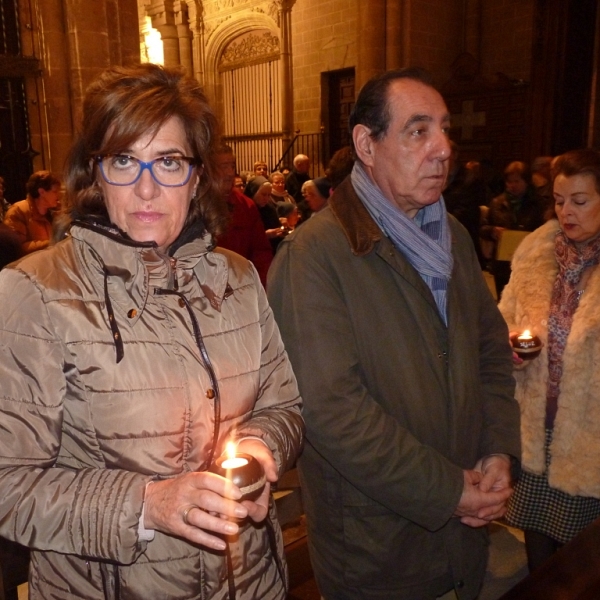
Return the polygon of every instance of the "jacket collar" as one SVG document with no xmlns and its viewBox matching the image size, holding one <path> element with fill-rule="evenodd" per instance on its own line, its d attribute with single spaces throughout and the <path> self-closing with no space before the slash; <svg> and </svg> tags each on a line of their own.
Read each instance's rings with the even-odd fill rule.
<svg viewBox="0 0 600 600">
<path fill-rule="evenodd" d="M 330 208 L 340 224 L 353 253 L 358 256 L 366 255 L 372 251 L 376 243 L 381 240 L 383 236 L 382 232 L 365 207 L 356 193 L 348 176 L 336 189 L 329 201 Z"/>
<path fill-rule="evenodd" d="M 129 322 L 134 325 L 144 309 L 148 296 L 157 288 L 174 289 L 176 284 L 181 289 L 196 275 L 211 305 L 218 311 L 227 292 L 228 278 L 228 267 L 226 257 L 212 252 L 212 238 L 208 233 L 181 246 L 171 258 L 159 251 L 154 242 L 136 242 L 125 237 L 115 228 L 94 223 L 75 221 L 70 233 L 79 244 L 82 260 L 99 286 L 103 286 L 105 275 L 108 279 L 109 294 L 121 313 L 127 315 Z"/>
</svg>

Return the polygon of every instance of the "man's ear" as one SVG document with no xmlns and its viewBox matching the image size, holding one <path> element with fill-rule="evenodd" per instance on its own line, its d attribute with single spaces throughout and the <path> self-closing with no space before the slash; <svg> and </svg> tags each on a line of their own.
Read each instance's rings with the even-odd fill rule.
<svg viewBox="0 0 600 600">
<path fill-rule="evenodd" d="M 352 132 L 353 141 L 355 150 L 358 157 L 363 164 L 367 166 L 373 166 L 374 159 L 373 150 L 373 139 L 371 136 L 371 130 L 363 124 L 357 124 L 354 128 Z"/>
</svg>

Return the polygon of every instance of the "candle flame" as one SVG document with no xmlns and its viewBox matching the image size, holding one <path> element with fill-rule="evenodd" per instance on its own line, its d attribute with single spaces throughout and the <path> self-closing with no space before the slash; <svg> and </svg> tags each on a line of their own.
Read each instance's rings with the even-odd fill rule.
<svg viewBox="0 0 600 600">
<path fill-rule="evenodd" d="M 531 330 L 526 330 L 519 336 L 519 339 L 531 339 L 532 337 L 530 331 Z"/>
<path fill-rule="evenodd" d="M 228 459 L 230 459 L 235 458 L 237 450 L 237 445 L 234 441 L 230 441 L 226 443 L 226 448 L 225 452 Z"/>
</svg>

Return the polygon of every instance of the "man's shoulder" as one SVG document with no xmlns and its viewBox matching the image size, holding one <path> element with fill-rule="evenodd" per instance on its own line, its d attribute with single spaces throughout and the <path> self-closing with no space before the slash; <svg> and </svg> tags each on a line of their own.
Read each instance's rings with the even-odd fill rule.
<svg viewBox="0 0 600 600">
<path fill-rule="evenodd" d="M 299 249 L 321 251 L 324 246 L 333 247 L 340 245 L 342 242 L 347 247 L 348 245 L 344 238 L 340 225 L 331 210 L 329 205 L 300 225 L 288 236 L 280 243 L 280 248 L 291 244 L 290 248 L 295 250 Z"/>
</svg>

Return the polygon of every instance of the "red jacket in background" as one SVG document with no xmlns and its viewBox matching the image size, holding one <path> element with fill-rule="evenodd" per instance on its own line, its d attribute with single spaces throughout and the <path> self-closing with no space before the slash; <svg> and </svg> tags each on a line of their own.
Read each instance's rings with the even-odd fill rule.
<svg viewBox="0 0 600 600">
<path fill-rule="evenodd" d="M 250 260 L 257 269 L 261 282 L 266 286 L 267 273 L 273 257 L 271 246 L 266 236 L 264 227 L 258 210 L 254 202 L 233 187 L 227 200 L 231 213 L 231 221 L 228 229 L 217 241 L 218 245 L 235 252 Z"/>
</svg>

